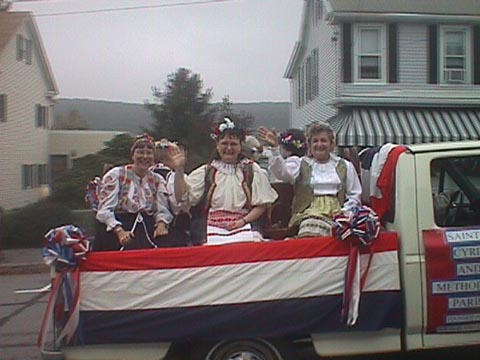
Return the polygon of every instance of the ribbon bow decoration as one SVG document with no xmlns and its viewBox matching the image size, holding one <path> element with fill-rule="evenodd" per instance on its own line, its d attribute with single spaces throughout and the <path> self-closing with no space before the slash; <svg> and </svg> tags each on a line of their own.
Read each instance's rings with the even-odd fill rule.
<svg viewBox="0 0 480 360">
<path fill-rule="evenodd" d="M 350 247 L 348 260 L 345 277 L 343 297 L 342 315 L 342 319 L 346 321 L 347 325 L 351 326 L 355 325 L 359 314 L 359 307 L 361 292 L 366 281 L 373 254 L 374 253 L 370 252 L 368 263 L 362 276 L 361 267 L 360 247 L 369 247 L 378 236 L 380 231 L 380 223 L 379 218 L 375 212 L 370 208 L 366 206 L 356 206 L 349 210 L 339 214 L 334 217 L 334 233 L 337 238 L 342 241 L 348 241 Z"/>
<path fill-rule="evenodd" d="M 43 250 L 43 258 L 46 264 L 50 266 L 57 274 L 54 280 L 39 334 L 37 344 L 43 350 L 46 342 L 46 336 L 53 323 L 58 323 L 63 327 L 58 335 L 54 330 L 54 342 L 57 349 L 65 339 L 67 343 L 71 341 L 76 332 L 79 320 L 79 299 L 80 285 L 79 287 L 80 273 L 78 267 L 80 262 L 86 259 L 86 255 L 91 250 L 90 243 L 87 237 L 81 229 L 73 225 L 65 225 L 48 231 L 45 236 Z"/>
</svg>

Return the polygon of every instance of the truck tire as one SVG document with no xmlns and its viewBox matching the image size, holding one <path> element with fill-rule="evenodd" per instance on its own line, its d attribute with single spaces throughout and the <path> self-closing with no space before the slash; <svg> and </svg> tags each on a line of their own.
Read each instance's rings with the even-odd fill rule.
<svg viewBox="0 0 480 360">
<path fill-rule="evenodd" d="M 264 340 L 240 340 L 238 341 L 226 341 L 216 344 L 208 353 L 205 360 L 283 360 L 282 356 L 272 344 Z"/>
</svg>

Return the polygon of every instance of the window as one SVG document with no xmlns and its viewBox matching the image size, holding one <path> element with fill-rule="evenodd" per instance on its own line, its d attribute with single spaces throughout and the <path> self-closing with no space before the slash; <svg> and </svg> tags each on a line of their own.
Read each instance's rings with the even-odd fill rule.
<svg viewBox="0 0 480 360">
<path fill-rule="evenodd" d="M 48 168 L 46 164 L 42 164 L 38 165 L 38 182 L 40 185 L 44 185 L 48 184 Z"/>
<path fill-rule="evenodd" d="M 305 66 L 306 70 L 305 79 L 306 85 L 305 90 L 306 100 L 307 104 L 312 98 L 312 91 L 311 93 L 312 85 L 312 57 L 310 56 L 306 59 Z"/>
<path fill-rule="evenodd" d="M 3 94 L 0 94 L 0 122 L 6 122 L 7 118 L 7 95 Z"/>
<path fill-rule="evenodd" d="M 297 87 L 297 107 L 301 107 L 304 105 L 305 101 L 305 74 L 304 67 L 303 65 L 298 69 L 297 74 Z"/>
<path fill-rule="evenodd" d="M 438 226 L 447 227 L 479 225 L 480 221 L 480 156 L 471 156 L 469 157 L 441 158 L 433 160 L 431 164 L 431 179 L 435 221 Z"/>
<path fill-rule="evenodd" d="M 440 28 L 440 78 L 442 83 L 459 83 L 461 84 L 470 83 L 471 77 L 470 63 L 471 53 L 471 39 L 470 28 L 458 26 L 445 26 Z"/>
<path fill-rule="evenodd" d="M 28 39 L 25 39 L 22 35 L 18 34 L 17 33 L 16 39 L 16 43 L 17 47 L 16 56 L 17 61 L 25 61 L 25 63 L 29 65 L 32 64 L 32 41 Z"/>
<path fill-rule="evenodd" d="M 386 30 L 384 25 L 374 25 L 360 24 L 355 26 L 354 35 L 354 74 L 356 82 L 386 82 Z"/>
<path fill-rule="evenodd" d="M 49 112 L 48 111 L 48 107 L 37 104 L 36 107 L 36 127 L 40 127 L 47 128 L 48 126 L 48 116 Z"/>
<path fill-rule="evenodd" d="M 319 64 L 318 49 L 314 49 L 312 52 L 312 81 L 311 80 L 312 87 L 312 91 L 311 89 L 312 94 L 312 98 L 314 98 L 318 96 L 319 92 Z"/>
<path fill-rule="evenodd" d="M 30 40 L 26 40 L 25 43 L 25 61 L 27 65 L 31 65 L 32 63 L 32 41 Z"/>
<path fill-rule="evenodd" d="M 46 164 L 34 164 L 32 165 L 22 165 L 22 189 L 36 188 L 42 185 L 48 185 L 48 168 Z"/>
<path fill-rule="evenodd" d="M 301 107 L 317 97 L 319 92 L 319 68 L 318 49 L 314 49 L 310 54 L 305 60 L 302 65 L 297 71 L 297 107 Z"/>
</svg>

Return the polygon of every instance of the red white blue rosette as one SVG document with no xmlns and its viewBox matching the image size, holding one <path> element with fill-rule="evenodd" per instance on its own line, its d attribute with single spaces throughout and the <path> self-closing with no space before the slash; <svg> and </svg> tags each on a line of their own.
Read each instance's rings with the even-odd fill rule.
<svg viewBox="0 0 480 360">
<path fill-rule="evenodd" d="M 86 255 L 91 250 L 90 242 L 85 234 L 79 227 L 72 225 L 65 225 L 48 231 L 45 236 L 43 251 L 43 258 L 46 264 L 50 266 L 55 266 L 57 271 L 59 271 L 64 267 L 76 267 L 80 261 L 85 259 Z"/>
<path fill-rule="evenodd" d="M 371 252 L 365 271 L 361 275 L 361 266 L 360 247 L 369 247 L 374 240 L 378 238 L 381 228 L 379 217 L 372 209 L 366 206 L 358 206 L 334 216 L 334 226 L 333 231 L 335 236 L 342 241 L 348 241 L 350 247 L 349 252 L 349 256 L 345 274 L 342 314 L 342 318 L 346 321 L 347 325 L 351 326 L 355 325 L 358 319 L 359 312 L 358 312 L 360 300 L 361 292 L 366 280 L 373 254 Z"/>
<path fill-rule="evenodd" d="M 352 236 L 363 245 L 367 246 L 371 244 L 378 236 L 381 228 L 381 224 L 378 215 L 370 208 L 366 206 L 355 206 L 353 208 L 338 214 L 334 218 L 334 234 L 338 239 L 343 241 L 348 239 Z"/>
</svg>

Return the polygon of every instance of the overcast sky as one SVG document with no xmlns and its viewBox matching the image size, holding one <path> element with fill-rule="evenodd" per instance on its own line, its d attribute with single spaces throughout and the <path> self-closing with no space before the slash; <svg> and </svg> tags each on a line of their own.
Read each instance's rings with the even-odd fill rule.
<svg viewBox="0 0 480 360">
<path fill-rule="evenodd" d="M 204 89 L 211 88 L 214 94 L 213 101 L 220 101 L 224 95 L 229 95 L 232 103 L 262 101 L 289 101 L 289 83 L 283 76 L 296 40 L 298 41 L 303 0 L 73 0 L 43 0 L 31 1 L 15 0 L 13 4 L 13 10 L 31 11 L 36 15 L 36 19 L 62 98 L 82 98 L 132 102 L 142 102 L 152 99 L 151 86 L 163 88 L 168 74 L 174 73 L 179 67 L 185 67 L 200 75 L 204 83 Z M 116 8 L 137 8 L 121 11 L 92 11 Z M 85 13 L 55 15 L 59 13 L 83 11 Z"/>
</svg>

